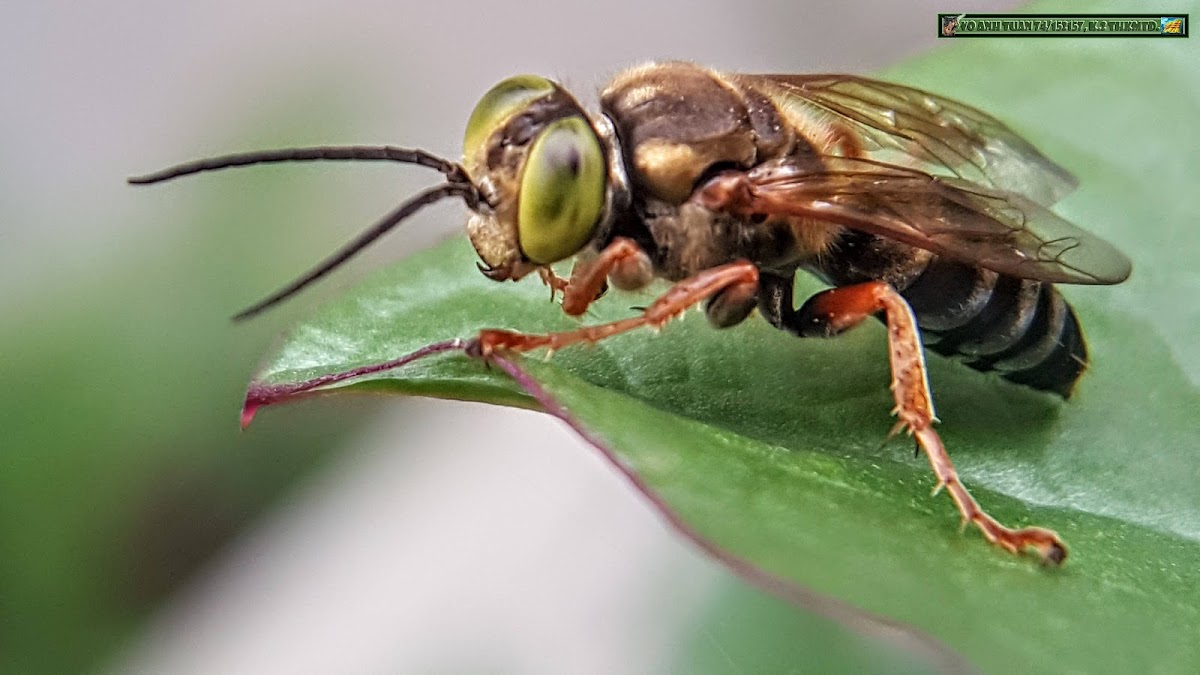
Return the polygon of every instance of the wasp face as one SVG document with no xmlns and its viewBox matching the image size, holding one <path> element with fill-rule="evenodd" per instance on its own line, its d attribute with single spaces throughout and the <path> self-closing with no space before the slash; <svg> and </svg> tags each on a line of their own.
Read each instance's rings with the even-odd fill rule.
<svg viewBox="0 0 1200 675">
<path fill-rule="evenodd" d="M 468 220 L 468 233 L 489 277 L 500 280 L 518 278 L 537 268 L 567 258 L 582 249 L 594 235 L 604 216 L 608 180 L 604 150 L 597 133 L 574 98 L 559 86 L 543 77 L 524 75 L 506 79 L 486 93 L 474 109 L 467 126 L 462 165 L 473 183 L 479 187 L 484 203 Z"/>
</svg>

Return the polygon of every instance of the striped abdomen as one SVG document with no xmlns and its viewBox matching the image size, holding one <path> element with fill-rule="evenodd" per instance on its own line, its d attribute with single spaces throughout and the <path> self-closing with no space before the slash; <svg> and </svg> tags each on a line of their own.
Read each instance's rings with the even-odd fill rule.
<svg viewBox="0 0 1200 675">
<path fill-rule="evenodd" d="M 1073 310 L 1052 284 L 1001 275 L 984 269 L 935 258 L 924 271 L 902 294 L 914 309 L 928 348 L 942 355 L 957 357 L 973 368 L 983 371 L 995 370 L 1008 380 L 1068 397 L 1086 367 L 1087 351 L 1078 320 Z"/>
<path fill-rule="evenodd" d="M 1075 313 L 1052 284 L 1002 275 L 982 268 L 936 256 L 893 241 L 858 233 L 845 234 L 836 252 L 818 271 L 836 286 L 874 278 L 891 282 L 913 307 L 928 350 L 958 359 L 978 371 L 997 371 L 1007 380 L 1067 397 L 1087 366 L 1087 348 Z"/>
</svg>

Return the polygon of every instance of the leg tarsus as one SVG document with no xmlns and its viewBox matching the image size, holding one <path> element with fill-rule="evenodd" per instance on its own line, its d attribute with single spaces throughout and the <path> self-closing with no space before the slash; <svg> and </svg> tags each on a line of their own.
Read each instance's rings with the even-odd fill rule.
<svg viewBox="0 0 1200 675">
<path fill-rule="evenodd" d="M 538 273 L 544 284 L 550 288 L 550 299 L 552 303 L 559 292 L 565 293 L 568 286 L 569 282 L 556 274 L 552 268 L 546 266 L 538 268 Z"/>
<path fill-rule="evenodd" d="M 979 505 L 961 482 L 937 433 L 929 426 L 915 430 L 914 434 L 925 451 L 938 482 L 935 488 L 934 495 L 945 489 L 955 503 L 965 523 L 974 523 L 989 542 L 1015 554 L 1030 548 L 1037 550 L 1043 563 L 1056 565 L 1061 564 L 1067 556 L 1067 548 L 1058 535 L 1051 530 L 1034 526 L 1017 529 L 1008 528 L 986 513 Z"/>
</svg>

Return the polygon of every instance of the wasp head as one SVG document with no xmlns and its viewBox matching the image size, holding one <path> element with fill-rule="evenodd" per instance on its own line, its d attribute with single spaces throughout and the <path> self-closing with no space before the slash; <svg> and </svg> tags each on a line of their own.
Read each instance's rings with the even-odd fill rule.
<svg viewBox="0 0 1200 675">
<path fill-rule="evenodd" d="M 421 165 L 444 173 L 446 182 L 407 199 L 356 238 L 286 286 L 234 316 L 240 321 L 285 300 L 342 264 L 425 206 L 449 197 L 460 197 L 472 211 L 468 224 L 469 237 L 483 262 L 479 269 L 495 280 L 517 279 L 537 269 L 567 258 L 581 250 L 597 233 L 616 191 L 608 186 L 609 169 L 600 136 L 574 98 L 556 84 L 544 78 L 526 75 L 506 79 L 486 93 L 470 116 L 464 141 L 464 159 L 460 165 L 424 151 L 386 146 L 319 146 L 238 153 L 188 162 L 129 179 L 132 184 L 156 183 L 198 173 L 256 164 L 301 161 L 387 161 Z M 619 150 L 607 153 L 619 159 Z"/>
<path fill-rule="evenodd" d="M 483 263 L 479 268 L 495 280 L 517 279 L 535 269 L 568 258 L 583 248 L 595 235 L 605 214 L 608 185 L 605 151 L 596 130 L 574 98 L 557 84 L 538 76 L 525 75 L 508 78 L 488 91 L 476 106 L 466 128 L 462 166 L 482 198 L 467 224 L 469 237 Z"/>
</svg>

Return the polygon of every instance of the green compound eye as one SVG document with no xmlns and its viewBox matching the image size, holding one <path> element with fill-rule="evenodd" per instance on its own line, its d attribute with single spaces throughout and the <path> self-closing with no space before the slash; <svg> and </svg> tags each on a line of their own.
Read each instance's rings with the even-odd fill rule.
<svg viewBox="0 0 1200 675">
<path fill-rule="evenodd" d="M 588 242 L 599 222 L 604 205 L 606 174 L 604 155 L 595 132 L 585 119 L 573 115 L 550 124 L 534 143 L 528 156 L 521 181 L 518 209 L 518 231 L 520 246 L 526 257 L 537 264 L 551 264 L 576 253 Z"/>
<path fill-rule="evenodd" d="M 468 121 L 464 139 L 464 158 L 471 158 L 480 150 L 483 143 L 511 117 L 536 99 L 544 97 L 555 91 L 555 85 L 545 78 L 533 75 L 522 75 L 509 78 L 501 82 L 488 91 L 477 104 Z"/>
</svg>

